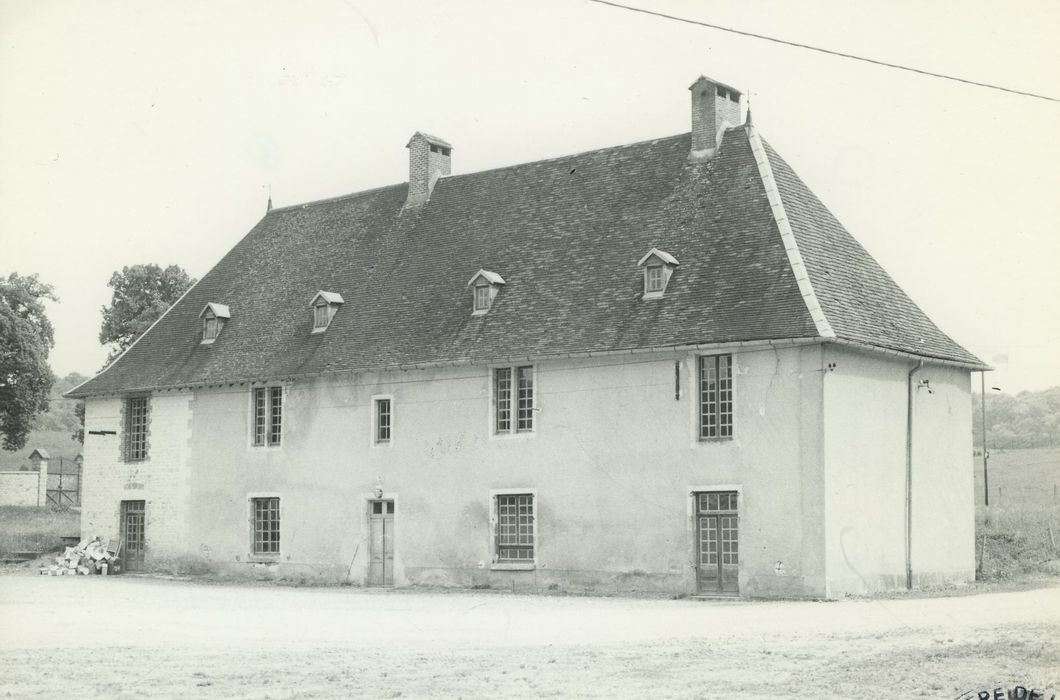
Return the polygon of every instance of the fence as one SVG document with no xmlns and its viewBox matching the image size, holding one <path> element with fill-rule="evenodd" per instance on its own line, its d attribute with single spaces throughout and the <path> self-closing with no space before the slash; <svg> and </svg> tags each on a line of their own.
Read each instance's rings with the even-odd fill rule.
<svg viewBox="0 0 1060 700">
<path fill-rule="evenodd" d="M 71 459 L 59 458 L 59 468 L 57 472 L 51 472 L 48 476 L 47 499 L 48 505 L 64 507 L 79 507 L 81 503 L 81 461 L 77 459 Z"/>
</svg>

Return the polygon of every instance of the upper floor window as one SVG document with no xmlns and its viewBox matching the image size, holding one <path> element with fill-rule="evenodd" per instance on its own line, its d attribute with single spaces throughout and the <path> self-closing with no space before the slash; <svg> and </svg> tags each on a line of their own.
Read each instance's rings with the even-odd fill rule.
<svg viewBox="0 0 1060 700">
<path fill-rule="evenodd" d="M 385 445 L 390 444 L 393 425 L 393 408 L 392 399 L 388 397 L 382 397 L 374 399 L 373 436 L 373 442 L 377 445 Z"/>
<path fill-rule="evenodd" d="M 637 262 L 639 266 L 644 267 L 644 288 L 643 299 L 662 298 L 671 276 L 679 263 L 676 258 L 664 251 L 653 248 Z"/>
<path fill-rule="evenodd" d="M 281 444 L 282 432 L 283 386 L 273 386 L 271 387 L 258 387 L 253 389 L 253 446 L 277 446 Z"/>
<path fill-rule="evenodd" d="M 728 354 L 699 357 L 698 377 L 699 383 L 699 439 L 704 440 L 733 437 L 733 387 L 732 356 Z"/>
<path fill-rule="evenodd" d="M 486 270 L 480 269 L 466 285 L 473 290 L 473 316 L 485 315 L 489 310 L 502 285 L 505 285 L 505 281 L 499 274 Z"/>
<path fill-rule="evenodd" d="M 202 321 L 202 344 L 211 344 L 218 337 L 225 324 L 231 316 L 229 306 L 216 303 L 208 303 L 199 314 Z"/>
<path fill-rule="evenodd" d="M 340 305 L 344 303 L 343 297 L 338 293 L 322 291 L 318 291 L 312 300 L 310 306 L 313 312 L 313 333 L 317 333 L 325 331 L 330 324 L 336 313 Z"/>
<path fill-rule="evenodd" d="M 147 458 L 148 450 L 147 440 L 149 413 L 149 396 L 125 398 L 123 405 L 123 429 L 122 446 L 123 460 L 127 462 L 134 462 L 143 461 Z"/>
<path fill-rule="evenodd" d="M 493 373 L 494 423 L 495 432 L 499 434 L 532 432 L 534 428 L 534 366 L 494 368 Z"/>
</svg>

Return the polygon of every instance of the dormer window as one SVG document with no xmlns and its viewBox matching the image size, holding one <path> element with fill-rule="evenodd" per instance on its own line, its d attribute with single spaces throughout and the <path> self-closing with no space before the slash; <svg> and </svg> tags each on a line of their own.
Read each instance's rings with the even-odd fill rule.
<svg viewBox="0 0 1060 700">
<path fill-rule="evenodd" d="M 674 269 L 680 264 L 675 257 L 664 251 L 653 248 L 638 262 L 638 266 L 644 267 L 644 293 L 642 298 L 649 299 L 662 298 Z"/>
<path fill-rule="evenodd" d="M 505 282 L 501 276 L 493 272 L 481 269 L 471 278 L 467 286 L 471 288 L 473 293 L 473 316 L 485 315 L 489 310 L 500 288 Z"/>
<path fill-rule="evenodd" d="M 338 309 L 344 302 L 341 295 L 333 292 L 319 291 L 314 297 L 310 304 L 313 314 L 313 328 L 312 333 L 320 333 L 326 330 Z"/>
<path fill-rule="evenodd" d="M 199 314 L 202 321 L 202 337 L 201 344 L 210 344 L 214 342 L 219 335 L 225 324 L 230 317 L 230 311 L 227 305 L 212 303 L 208 303 Z"/>
</svg>

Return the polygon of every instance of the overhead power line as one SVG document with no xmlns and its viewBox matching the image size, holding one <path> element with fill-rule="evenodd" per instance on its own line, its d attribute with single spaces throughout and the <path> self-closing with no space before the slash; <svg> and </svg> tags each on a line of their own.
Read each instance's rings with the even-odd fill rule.
<svg viewBox="0 0 1060 700">
<path fill-rule="evenodd" d="M 812 51 L 923 75 L 1034 98 L 1056 102 L 1060 102 L 1060 98 L 1015 89 L 934 72 L 904 65 L 896 64 L 865 57 L 751 32 L 700 21 L 618 3 L 607 0 L 589 0 L 595 3 L 680 22 L 714 29 L 739 35 Z"/>
</svg>

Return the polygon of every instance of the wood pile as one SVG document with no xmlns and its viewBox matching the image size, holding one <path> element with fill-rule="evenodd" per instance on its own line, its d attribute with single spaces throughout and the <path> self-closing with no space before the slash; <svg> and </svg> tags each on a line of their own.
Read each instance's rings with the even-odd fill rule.
<svg viewBox="0 0 1060 700">
<path fill-rule="evenodd" d="M 116 540 L 112 540 L 106 545 L 97 537 L 91 540 L 83 540 L 75 546 L 67 546 L 62 554 L 57 555 L 54 564 L 41 568 L 40 573 L 44 575 L 83 575 L 100 574 L 104 575 L 116 573 L 120 565 L 118 554 L 119 546 Z"/>
</svg>

